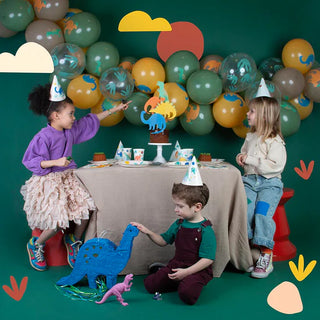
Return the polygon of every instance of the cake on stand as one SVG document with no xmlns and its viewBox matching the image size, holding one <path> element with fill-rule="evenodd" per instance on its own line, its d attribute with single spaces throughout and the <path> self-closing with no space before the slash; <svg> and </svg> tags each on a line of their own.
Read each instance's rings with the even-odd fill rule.
<svg viewBox="0 0 320 320">
<path fill-rule="evenodd" d="M 153 164 L 163 164 L 167 162 L 163 156 L 162 154 L 162 150 L 163 146 L 168 146 L 172 144 L 170 143 L 148 143 L 148 145 L 153 145 L 157 146 L 157 154 L 153 161 Z"/>
</svg>

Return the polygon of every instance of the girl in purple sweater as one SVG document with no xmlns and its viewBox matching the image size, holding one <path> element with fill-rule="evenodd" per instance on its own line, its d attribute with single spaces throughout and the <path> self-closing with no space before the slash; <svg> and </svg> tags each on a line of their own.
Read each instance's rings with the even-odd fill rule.
<svg viewBox="0 0 320 320">
<path fill-rule="evenodd" d="M 33 173 L 32 177 L 22 186 L 21 191 L 25 201 L 24 208 L 29 226 L 32 230 L 36 228 L 43 230 L 39 237 L 32 237 L 27 245 L 27 249 L 31 266 L 37 270 L 42 271 L 47 269 L 44 253 L 45 242 L 56 234 L 58 230 L 69 228 L 69 221 L 73 221 L 75 225 L 74 234 L 65 234 L 64 239 L 68 254 L 68 262 L 72 268 L 81 243 L 82 235 L 86 229 L 89 219 L 89 212 L 96 210 L 93 199 L 86 190 L 76 178 L 73 171 L 78 167 L 72 157 L 72 146 L 93 138 L 99 129 L 100 121 L 111 114 L 120 110 L 124 110 L 128 107 L 128 103 L 122 103 L 115 107 L 97 114 L 89 114 L 79 120 L 75 120 L 75 108 L 70 98 L 66 97 L 58 83 L 55 76 L 50 90 L 50 85 L 36 87 L 29 96 L 30 108 L 35 114 L 47 116 L 48 122 L 47 126 L 37 133 L 31 141 L 25 153 L 22 161 L 25 167 Z"/>
</svg>

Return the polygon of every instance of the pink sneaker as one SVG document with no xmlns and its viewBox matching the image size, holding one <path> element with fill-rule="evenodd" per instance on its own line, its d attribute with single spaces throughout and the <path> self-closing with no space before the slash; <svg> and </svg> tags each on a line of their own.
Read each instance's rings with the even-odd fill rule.
<svg viewBox="0 0 320 320">
<path fill-rule="evenodd" d="M 254 269 L 251 273 L 251 277 L 258 278 L 266 278 L 273 270 L 272 258 L 273 254 L 261 253 Z"/>
</svg>

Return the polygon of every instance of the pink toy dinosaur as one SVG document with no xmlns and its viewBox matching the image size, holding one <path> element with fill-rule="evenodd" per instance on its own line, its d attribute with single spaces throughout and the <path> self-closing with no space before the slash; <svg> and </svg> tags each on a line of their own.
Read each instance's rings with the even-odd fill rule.
<svg viewBox="0 0 320 320">
<path fill-rule="evenodd" d="M 110 289 L 105 293 L 101 301 L 98 301 L 95 303 L 100 304 L 101 304 L 105 302 L 110 296 L 115 295 L 117 299 L 123 306 L 127 306 L 129 304 L 123 301 L 125 300 L 123 299 L 121 294 L 126 291 L 130 291 L 131 285 L 132 287 L 133 274 L 128 274 L 122 283 L 118 283 L 116 284 Z"/>
</svg>

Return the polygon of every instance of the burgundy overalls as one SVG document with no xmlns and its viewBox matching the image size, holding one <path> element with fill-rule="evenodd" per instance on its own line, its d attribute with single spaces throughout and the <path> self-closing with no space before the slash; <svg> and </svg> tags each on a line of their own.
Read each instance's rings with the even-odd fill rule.
<svg viewBox="0 0 320 320">
<path fill-rule="evenodd" d="M 170 260 L 167 266 L 160 269 L 155 273 L 148 276 L 144 281 L 145 287 L 149 293 L 153 293 L 158 292 L 162 293 L 166 292 L 177 291 L 181 300 L 187 304 L 193 305 L 199 297 L 202 289 L 213 277 L 212 270 L 212 265 L 194 274 L 190 275 L 179 281 L 172 280 L 168 277 L 168 273 L 172 273 L 172 269 L 179 268 L 186 268 L 194 264 L 200 260 L 199 255 L 199 250 L 202 238 L 201 228 L 183 228 L 181 225 L 183 221 L 181 218 L 179 221 L 180 226 L 176 236 L 175 243 L 176 250 L 174 258 Z M 207 220 L 201 224 L 204 227 L 213 225 Z"/>
</svg>

